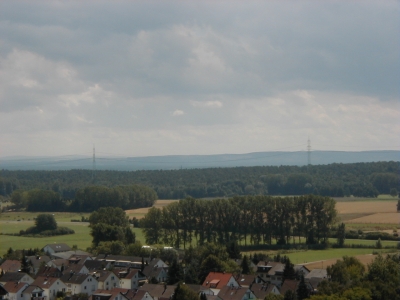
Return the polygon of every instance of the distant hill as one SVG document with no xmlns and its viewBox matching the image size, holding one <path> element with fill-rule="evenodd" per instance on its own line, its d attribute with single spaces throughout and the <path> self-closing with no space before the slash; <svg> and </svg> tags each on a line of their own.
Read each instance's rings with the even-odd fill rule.
<svg viewBox="0 0 400 300">
<path fill-rule="evenodd" d="M 228 167 L 255 166 L 278 166 L 282 165 L 295 166 L 302 166 L 307 165 L 308 159 L 307 151 L 299 151 L 297 152 L 260 152 L 244 154 L 195 155 L 150 156 L 146 157 L 96 157 L 95 165 L 97 170 L 115 170 L 124 171 L 147 170 L 165 170 L 203 168 Z M 9 170 L 60 170 L 83 169 L 92 169 L 93 166 L 92 157 L 86 156 L 61 156 L 59 157 L 6 157 L 0 158 L 0 169 Z M 400 161 L 400 151 L 392 150 L 384 151 L 363 151 L 357 152 L 335 151 L 311 151 L 311 165 L 325 165 L 335 163 L 348 163 L 367 162 L 390 161 Z"/>
</svg>

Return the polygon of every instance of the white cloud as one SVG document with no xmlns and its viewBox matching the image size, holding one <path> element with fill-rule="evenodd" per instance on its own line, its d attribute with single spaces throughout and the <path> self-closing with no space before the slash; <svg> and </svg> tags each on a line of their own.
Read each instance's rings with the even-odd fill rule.
<svg viewBox="0 0 400 300">
<path fill-rule="evenodd" d="M 174 116 L 179 116 L 184 115 L 184 111 L 180 110 L 176 110 L 172 113 L 172 116 L 176 117 Z"/>
<path fill-rule="evenodd" d="M 200 101 L 192 101 L 192 105 L 195 107 L 215 108 L 221 108 L 223 105 L 224 104 L 220 101 L 206 101 L 204 102 Z"/>
</svg>

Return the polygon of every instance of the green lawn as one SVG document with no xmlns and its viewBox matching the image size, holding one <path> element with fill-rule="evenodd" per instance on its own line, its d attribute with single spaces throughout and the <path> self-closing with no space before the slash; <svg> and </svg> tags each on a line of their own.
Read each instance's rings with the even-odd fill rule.
<svg viewBox="0 0 400 300">
<path fill-rule="evenodd" d="M 65 243 L 72 247 L 73 245 L 77 245 L 78 249 L 85 250 L 91 246 L 92 238 L 90 234 L 90 228 L 88 227 L 88 223 L 72 222 L 59 222 L 58 226 L 67 227 L 74 230 L 76 234 L 48 237 L 42 237 L 38 238 L 0 235 L 0 256 L 4 255 L 10 247 L 15 249 L 43 248 L 46 244 L 53 243 Z M 0 221 L 0 233 L 17 233 L 21 230 L 25 230 L 29 227 L 34 225 L 34 221 Z M 132 228 L 136 235 L 136 240 L 140 240 L 145 245 L 145 240 L 141 228 Z"/>
<path fill-rule="evenodd" d="M 367 254 L 371 254 L 375 249 L 362 249 L 344 248 L 339 249 L 315 250 L 299 251 L 286 254 L 280 254 L 285 255 L 289 257 L 292 263 L 298 264 L 317 261 L 329 259 L 340 258 L 344 256 L 353 256 Z M 386 252 L 388 251 L 384 249 L 378 251 Z M 393 250 L 389 251 L 393 253 Z"/>
</svg>

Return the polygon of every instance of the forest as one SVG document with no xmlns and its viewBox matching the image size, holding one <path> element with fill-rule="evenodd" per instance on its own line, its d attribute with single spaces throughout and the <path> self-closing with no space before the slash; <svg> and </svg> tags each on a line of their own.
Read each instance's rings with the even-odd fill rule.
<svg viewBox="0 0 400 300">
<path fill-rule="evenodd" d="M 157 198 L 157 195 L 153 189 L 142 185 L 132 185 L 128 186 L 117 186 L 110 188 L 103 186 L 90 186 L 82 188 L 77 191 L 73 200 L 62 198 L 60 194 L 52 190 L 34 189 L 25 191 L 21 190 L 15 190 L 11 195 L 10 199 L 16 209 L 24 208 L 28 211 L 57 212 L 67 211 L 78 212 L 91 212 L 100 208 L 109 206 L 118 207 L 124 209 L 133 209 L 152 206 Z"/>
<path fill-rule="evenodd" d="M 201 198 L 230 197 L 238 195 L 301 195 L 310 194 L 333 197 L 353 196 L 360 197 L 375 197 L 379 194 L 389 194 L 392 189 L 400 190 L 399 175 L 400 171 L 399 162 L 383 162 L 296 166 L 273 166 L 195 169 L 124 171 L 96 171 L 79 169 L 62 171 L 18 171 L 2 170 L 0 178 L 0 195 L 9 196 L 16 190 L 25 191 L 33 189 L 49 190 L 57 193 L 65 200 L 72 200 L 82 193 L 82 189 L 95 185 L 110 188 L 123 185 L 142 185 L 153 189 L 159 199 L 183 199 L 187 197 Z"/>
<path fill-rule="evenodd" d="M 197 244 L 202 245 L 207 242 L 223 244 L 236 241 L 244 245 L 248 243 L 252 245 L 271 244 L 276 241 L 279 246 L 289 243 L 301 243 L 301 237 L 306 237 L 306 244 L 324 244 L 330 236 L 332 227 L 337 222 L 336 215 L 335 202 L 332 198 L 310 195 L 296 197 L 284 197 L 258 196 L 236 197 L 228 199 L 218 199 L 206 201 L 190 198 L 172 203 L 161 209 L 152 207 L 140 223 L 148 244 L 157 244 L 161 243 L 179 248 L 184 248 L 197 240 Z"/>
</svg>

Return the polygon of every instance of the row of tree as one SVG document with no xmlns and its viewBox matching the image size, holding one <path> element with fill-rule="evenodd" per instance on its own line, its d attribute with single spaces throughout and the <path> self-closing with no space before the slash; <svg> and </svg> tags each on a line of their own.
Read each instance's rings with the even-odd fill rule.
<svg viewBox="0 0 400 300">
<path fill-rule="evenodd" d="M 61 197 L 60 194 L 51 190 L 35 189 L 26 191 L 18 190 L 14 191 L 11 196 L 11 200 L 17 208 L 26 208 L 27 211 L 35 211 L 50 212 L 63 211 L 86 212 L 90 212 L 102 207 L 110 206 L 119 207 L 125 209 L 132 209 L 152 206 L 157 198 L 156 192 L 151 188 L 141 185 L 132 185 L 128 186 L 117 186 L 112 188 L 108 188 L 103 186 L 90 186 L 78 190 L 75 197 L 72 201 Z"/>
<path fill-rule="evenodd" d="M 219 197 L 231 197 L 235 195 L 293 195 L 312 194 L 334 197 L 352 196 L 373 197 L 379 194 L 388 194 L 393 190 L 400 191 L 400 183 L 399 179 L 400 167 L 399 162 L 382 162 L 302 166 L 276 166 L 254 167 L 220 168 L 169 170 L 118 171 L 97 170 L 94 182 L 91 170 L 45 171 L 14 171 L 2 170 L 0 180 L 0 195 L 10 195 L 15 190 L 27 190 L 37 188 L 51 190 L 58 193 L 65 199 L 74 199 L 79 190 L 93 184 L 111 187 L 122 185 L 142 184 L 153 188 L 160 199 L 182 199 L 189 196 L 196 198 Z"/>
<path fill-rule="evenodd" d="M 190 198 L 169 204 L 161 209 L 153 207 L 140 222 L 147 243 L 152 244 L 163 243 L 177 248 L 184 247 L 194 241 L 201 245 L 207 242 L 215 242 L 224 244 L 232 240 L 248 243 L 252 245 L 271 244 L 275 239 L 278 244 L 296 243 L 296 238 L 306 237 L 306 242 L 310 244 L 325 243 L 330 235 L 331 228 L 335 224 L 337 214 L 334 200 L 330 198 L 312 195 L 296 197 L 285 197 L 257 196 L 235 197 L 227 199 L 201 200 Z"/>
</svg>

